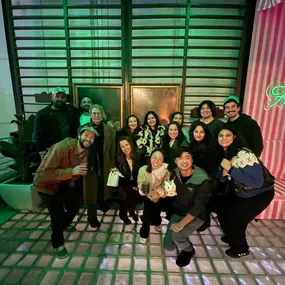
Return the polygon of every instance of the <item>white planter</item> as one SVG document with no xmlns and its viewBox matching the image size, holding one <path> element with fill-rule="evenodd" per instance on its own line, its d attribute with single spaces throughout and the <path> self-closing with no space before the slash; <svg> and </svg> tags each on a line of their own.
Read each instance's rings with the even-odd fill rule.
<svg viewBox="0 0 285 285">
<path fill-rule="evenodd" d="M 40 205 L 41 204 L 41 200 L 38 194 L 34 189 L 33 185 L 31 184 L 23 185 L 25 184 L 12 184 L 15 180 L 15 178 L 13 178 L 0 184 L 0 195 L 5 202 L 12 208 L 16 209 L 17 210 L 30 210 L 34 209 Z"/>
</svg>

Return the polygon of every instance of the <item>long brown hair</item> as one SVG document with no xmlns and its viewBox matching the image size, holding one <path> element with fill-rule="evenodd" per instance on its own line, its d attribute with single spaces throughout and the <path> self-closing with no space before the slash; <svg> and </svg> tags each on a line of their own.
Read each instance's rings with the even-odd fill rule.
<svg viewBox="0 0 285 285">
<path fill-rule="evenodd" d="M 140 157 L 138 152 L 135 147 L 133 142 L 132 141 L 130 137 L 126 137 L 127 136 L 123 137 L 119 137 L 118 140 L 117 155 L 117 159 L 118 165 L 120 168 L 124 168 L 126 164 L 125 165 L 126 160 L 126 156 L 125 155 L 121 149 L 120 144 L 120 142 L 125 140 L 130 144 L 131 148 L 131 150 L 130 157 L 134 164 L 138 162 Z"/>
</svg>

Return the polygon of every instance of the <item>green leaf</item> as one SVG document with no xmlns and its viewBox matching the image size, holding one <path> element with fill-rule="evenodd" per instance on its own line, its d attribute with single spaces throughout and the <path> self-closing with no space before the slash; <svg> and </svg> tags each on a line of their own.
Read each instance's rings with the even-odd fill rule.
<svg viewBox="0 0 285 285">
<path fill-rule="evenodd" d="M 13 120 L 9 123 L 15 123 L 19 125 L 22 125 L 20 124 L 22 123 L 17 120 Z"/>
<path fill-rule="evenodd" d="M 21 115 L 14 114 L 14 116 L 15 116 L 17 120 L 22 121 L 24 120 L 24 118 L 23 114 Z"/>
<path fill-rule="evenodd" d="M 15 159 L 17 155 L 17 150 L 15 146 L 11 143 L 4 141 L 0 141 L 0 154 L 1 152 L 3 156 L 8 157 Z"/>
</svg>

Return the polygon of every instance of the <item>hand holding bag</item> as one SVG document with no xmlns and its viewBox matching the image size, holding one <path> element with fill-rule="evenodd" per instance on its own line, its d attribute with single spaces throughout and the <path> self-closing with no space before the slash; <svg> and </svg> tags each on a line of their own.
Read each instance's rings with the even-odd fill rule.
<svg viewBox="0 0 285 285">
<path fill-rule="evenodd" d="M 121 177 L 125 177 L 118 171 L 113 171 L 115 172 L 110 172 L 108 177 L 107 184 L 108 187 L 118 187 L 119 183 L 119 178 Z"/>
</svg>

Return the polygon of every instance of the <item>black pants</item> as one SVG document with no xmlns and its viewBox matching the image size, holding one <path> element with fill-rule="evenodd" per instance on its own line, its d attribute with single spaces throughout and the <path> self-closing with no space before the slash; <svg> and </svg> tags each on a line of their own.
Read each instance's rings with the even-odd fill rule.
<svg viewBox="0 0 285 285">
<path fill-rule="evenodd" d="M 61 247 L 64 243 L 63 231 L 69 226 L 77 213 L 80 207 L 80 193 L 77 188 L 70 187 L 66 185 L 61 185 L 58 192 L 54 195 L 50 195 L 45 193 L 39 193 L 41 199 L 48 209 L 51 218 L 52 236 L 51 234 L 52 246 L 55 248 Z"/>
<path fill-rule="evenodd" d="M 141 197 L 142 198 L 138 192 L 132 188 L 135 187 L 137 183 L 132 181 L 129 181 L 129 183 L 127 183 L 120 188 L 119 193 L 120 191 L 119 197 L 120 213 L 120 217 L 124 217 L 127 216 L 127 211 L 131 209 L 135 211 L 136 205 L 141 201 Z"/>
<path fill-rule="evenodd" d="M 142 238 L 146 238 L 149 236 L 150 226 L 151 224 L 155 226 L 159 226 L 160 225 L 162 220 L 161 217 L 161 212 L 163 211 L 167 212 L 171 207 L 172 199 L 170 198 L 160 198 L 158 202 L 155 203 L 146 197 L 144 197 L 144 208 L 142 220 L 142 226 L 140 230 L 140 235 Z"/>
<path fill-rule="evenodd" d="M 249 223 L 270 204 L 274 196 L 274 190 L 271 190 L 250 198 L 242 198 L 238 197 L 231 193 L 224 197 L 223 198 L 223 207 L 217 209 L 217 213 L 220 224 L 223 231 L 225 235 L 229 240 L 229 244 L 232 250 L 237 253 L 242 253 L 248 251 L 249 248 L 246 239 L 246 235 L 245 231 Z"/>
</svg>

